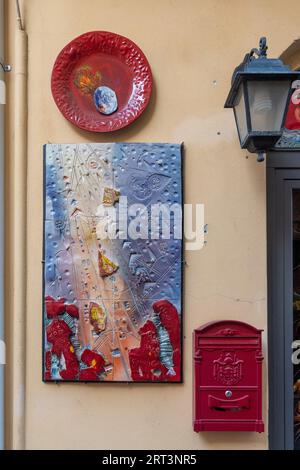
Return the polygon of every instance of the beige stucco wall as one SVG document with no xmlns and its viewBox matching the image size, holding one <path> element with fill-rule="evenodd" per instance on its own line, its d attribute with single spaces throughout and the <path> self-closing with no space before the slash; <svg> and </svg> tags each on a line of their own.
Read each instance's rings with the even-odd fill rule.
<svg viewBox="0 0 300 470">
<path fill-rule="evenodd" d="M 28 131 L 28 182 L 27 225 L 28 243 L 26 330 L 26 449 L 126 448 L 171 449 L 263 449 L 267 447 L 267 433 L 194 433 L 192 429 L 192 330 L 207 321 L 227 318 L 244 320 L 264 329 L 264 351 L 266 356 L 266 244 L 265 167 L 239 148 L 232 111 L 222 109 L 233 69 L 251 47 L 255 47 L 261 34 L 269 39 L 270 55 L 277 56 L 299 35 L 299 19 L 295 13 L 299 0 L 252 0 L 248 2 L 241 0 L 23 0 L 26 28 L 29 36 Z M 101 142 L 114 141 L 185 142 L 185 202 L 204 203 L 206 222 L 209 227 L 206 245 L 202 251 L 186 253 L 184 301 L 184 385 L 44 384 L 41 379 L 42 317 L 41 307 L 42 285 L 42 144 L 49 142 L 87 142 Z M 58 53 L 71 39 L 84 32 L 97 29 L 117 32 L 130 38 L 142 48 L 150 62 L 155 80 L 154 92 L 149 108 L 135 124 L 111 135 L 97 135 L 78 130 L 64 119 L 53 102 L 50 89 L 51 68 Z M 14 424 L 9 405 L 12 384 L 9 379 L 13 364 L 9 361 L 14 345 L 14 327 L 7 309 L 7 336 L 9 343 L 7 374 L 7 447 L 11 446 Z M 7 2 L 9 27 L 8 61 L 14 65 L 13 44 L 15 20 L 14 1 Z M 7 177 L 7 200 L 10 204 L 13 173 L 8 154 Z M 264 416 L 267 420 L 267 359 L 264 365 Z M 8 84 L 10 92 L 10 120 L 13 110 L 12 87 L 13 71 Z M 12 295 L 18 296 L 8 286 L 8 306 Z M 12 143 L 13 130 L 10 126 L 9 138 Z"/>
</svg>

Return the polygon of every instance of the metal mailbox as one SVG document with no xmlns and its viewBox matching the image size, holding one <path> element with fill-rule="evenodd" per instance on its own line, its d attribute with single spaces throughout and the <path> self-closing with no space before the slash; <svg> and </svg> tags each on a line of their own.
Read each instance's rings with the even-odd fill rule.
<svg viewBox="0 0 300 470">
<path fill-rule="evenodd" d="M 264 426 L 262 418 L 262 365 L 263 357 L 262 353 L 261 336 L 263 330 L 259 330 L 248 324 L 238 321 L 224 321 L 210 322 L 194 331 L 194 431 L 251 431 L 264 432 Z"/>
</svg>

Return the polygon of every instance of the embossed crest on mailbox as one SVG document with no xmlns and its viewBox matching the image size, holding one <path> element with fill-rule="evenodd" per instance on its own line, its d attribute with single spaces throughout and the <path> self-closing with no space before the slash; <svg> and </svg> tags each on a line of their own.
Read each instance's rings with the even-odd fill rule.
<svg viewBox="0 0 300 470">
<path fill-rule="evenodd" d="M 194 331 L 194 431 L 251 431 L 264 432 L 264 425 L 262 418 L 262 365 L 263 357 L 262 353 L 261 336 L 262 330 L 257 329 L 250 325 L 239 321 L 219 321 L 206 324 Z"/>
</svg>

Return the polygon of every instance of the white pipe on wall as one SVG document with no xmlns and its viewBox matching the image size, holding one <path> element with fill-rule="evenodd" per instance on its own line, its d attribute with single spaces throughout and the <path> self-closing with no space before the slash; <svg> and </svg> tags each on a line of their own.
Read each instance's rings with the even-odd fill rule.
<svg viewBox="0 0 300 470">
<path fill-rule="evenodd" d="M 4 450 L 4 381 L 5 353 L 4 330 L 4 251 L 4 131 L 5 133 L 4 124 L 5 87 L 4 77 L 4 73 L 1 67 L 0 80 L 0 342 L 1 340 L 0 348 L 0 449 Z M 0 59 L 4 61 L 4 0 L 0 0 Z"/>
<path fill-rule="evenodd" d="M 12 254 L 13 276 L 13 297 L 12 301 L 13 319 L 13 350 L 12 357 L 13 361 L 12 384 L 12 449 L 17 450 L 25 449 L 25 389 L 26 345 L 25 341 L 26 323 L 26 210 L 27 190 L 26 186 L 27 168 L 27 44 L 27 33 L 23 30 L 17 28 L 15 38 L 15 62 L 13 66 L 14 81 L 15 85 L 14 92 L 14 113 L 13 130 L 14 134 L 13 151 L 13 200 L 12 223 Z"/>
</svg>

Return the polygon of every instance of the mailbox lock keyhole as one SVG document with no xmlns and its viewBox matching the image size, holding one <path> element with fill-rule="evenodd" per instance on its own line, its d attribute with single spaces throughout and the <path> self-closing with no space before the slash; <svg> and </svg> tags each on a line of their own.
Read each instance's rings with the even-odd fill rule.
<svg viewBox="0 0 300 470">
<path fill-rule="evenodd" d="M 225 390 L 225 394 L 226 398 L 231 398 L 232 396 L 232 391 L 231 390 L 227 390 L 226 392 Z"/>
</svg>

